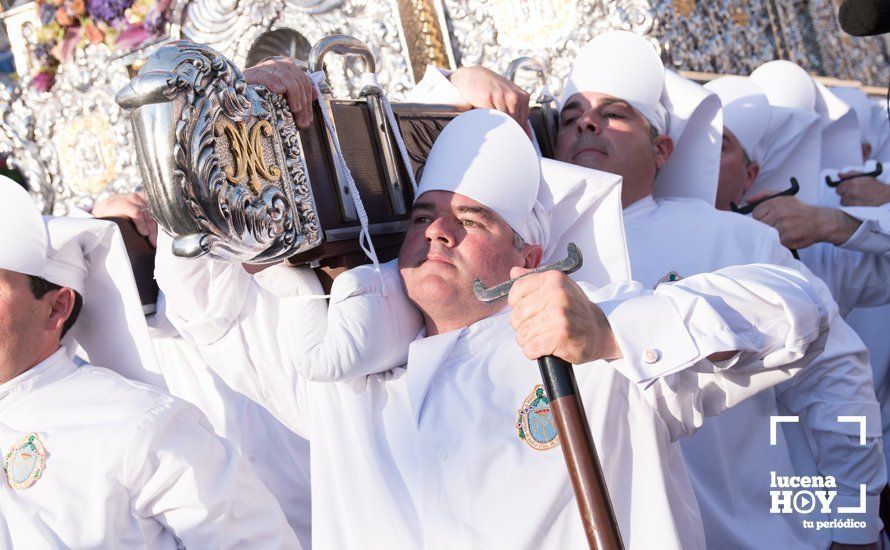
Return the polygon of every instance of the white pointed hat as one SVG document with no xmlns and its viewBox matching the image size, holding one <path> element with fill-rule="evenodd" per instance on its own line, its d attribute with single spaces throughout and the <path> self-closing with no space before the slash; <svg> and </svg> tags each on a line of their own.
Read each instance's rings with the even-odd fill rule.
<svg viewBox="0 0 890 550">
<path fill-rule="evenodd" d="M 772 105 L 813 111 L 819 116 L 822 131 L 820 168 L 836 168 L 861 163 L 861 150 L 859 146 L 858 126 L 853 112 L 847 105 L 820 83 L 816 82 L 804 69 L 792 62 L 785 60 L 778 60 L 765 63 L 752 72 L 751 78 L 763 87 Z"/>
<path fill-rule="evenodd" d="M 872 143 L 872 150 L 871 159 L 883 162 L 890 160 L 890 114 L 888 114 L 888 101 L 885 99 L 872 107 L 872 125 L 876 143 Z"/>
<path fill-rule="evenodd" d="M 748 78 L 740 76 L 724 76 L 711 81 L 705 84 L 705 88 L 717 94 L 722 103 L 723 119 L 724 128 L 729 130 L 736 136 L 749 158 L 761 164 L 763 159 L 754 155 L 770 123 L 771 107 L 765 93 L 759 85 Z"/>
<path fill-rule="evenodd" d="M 582 281 L 597 286 L 602 286 L 611 282 L 631 280 L 631 274 L 624 230 L 621 199 L 621 176 L 550 159 L 542 159 L 541 164 L 543 179 L 541 196 L 548 197 L 541 202 L 547 203 L 551 221 L 550 238 L 544 250 L 543 263 L 555 262 L 565 256 L 567 245 L 571 242 L 578 246 L 584 258 L 582 266 L 572 277 L 576 281 Z"/>
<path fill-rule="evenodd" d="M 63 339 L 62 344 L 74 351 L 80 347 L 91 364 L 111 369 L 128 378 L 163 388 L 164 382 L 159 370 L 126 249 L 118 227 L 112 222 L 90 218 L 58 217 L 45 217 L 46 230 L 49 237 L 49 250 L 45 278 L 52 283 L 73 289 L 81 295 L 84 304 L 73 327 Z"/>
<path fill-rule="evenodd" d="M 544 208 L 538 201 L 541 179 L 540 161 L 528 136 L 511 117 L 498 111 L 486 109 L 473 109 L 454 118 L 438 136 L 430 152 L 418 186 L 417 200 L 429 191 L 446 191 L 464 195 L 486 206 L 496 213 L 529 244 L 546 244 L 549 230 L 549 220 Z"/>
<path fill-rule="evenodd" d="M 46 265 L 47 245 L 46 231 L 39 211 L 27 191 L 17 183 L 5 177 L 0 176 L 0 227 L 3 243 L 0 247 L 0 268 L 28 275 L 43 277 Z"/>
<path fill-rule="evenodd" d="M 668 131 L 668 115 L 661 101 L 665 80 L 663 63 L 652 45 L 644 38 L 632 32 L 614 30 L 600 34 L 580 49 L 573 62 L 572 68 L 563 88 L 561 105 L 565 105 L 573 95 L 583 92 L 597 92 L 622 99 L 639 112 L 663 135 Z"/>
<path fill-rule="evenodd" d="M 855 112 L 860 132 L 860 141 L 864 143 L 874 144 L 877 140 L 874 131 L 873 121 L 874 105 L 869 99 L 866 93 L 859 88 L 850 86 L 838 86 L 830 88 L 830 91 L 837 97 L 843 101 Z"/>
<path fill-rule="evenodd" d="M 719 101 L 716 96 L 697 84 L 665 68 L 655 48 L 647 39 L 628 31 L 608 31 L 593 39 L 579 51 L 565 85 L 561 105 L 565 105 L 574 94 L 585 92 L 596 92 L 623 99 L 648 120 L 661 134 L 670 136 L 675 144 L 673 154 L 656 178 L 654 195 L 658 196 L 693 197 L 714 203 L 719 169 L 722 127 Z"/>
<path fill-rule="evenodd" d="M 760 169 L 757 179 L 747 195 L 749 197 L 766 192 L 772 193 L 787 190 L 792 176 L 802 185 L 798 197 L 807 202 L 817 201 L 817 191 L 815 185 L 802 184 L 818 178 L 818 165 L 820 158 L 820 140 L 821 132 L 817 115 L 811 111 L 785 106 L 771 105 L 764 89 L 750 77 L 728 76 L 716 79 L 705 86 L 719 95 L 723 103 L 724 126 L 735 134 L 752 160 L 758 162 Z M 786 106 L 797 104 L 792 102 L 785 102 Z M 781 97 L 776 102 L 783 102 Z"/>
</svg>

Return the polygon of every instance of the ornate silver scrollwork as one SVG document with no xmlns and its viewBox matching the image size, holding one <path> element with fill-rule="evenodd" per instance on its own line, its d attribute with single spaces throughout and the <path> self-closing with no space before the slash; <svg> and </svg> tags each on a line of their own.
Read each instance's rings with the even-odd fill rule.
<svg viewBox="0 0 890 550">
<path fill-rule="evenodd" d="M 400 98 L 414 83 L 407 47 L 395 3 L 361 0 L 175 0 L 171 5 L 171 21 L 170 36 L 175 39 L 184 38 L 213 47 L 239 66 L 244 66 L 250 51 L 259 38 L 270 30 L 290 29 L 299 33 L 311 44 L 316 44 L 326 36 L 340 34 L 352 36 L 369 45 L 372 54 L 378 61 L 378 75 L 389 97 Z M 328 75 L 337 98 L 356 97 L 360 89 L 354 87 L 357 67 L 334 56 L 328 66 Z"/>
<path fill-rule="evenodd" d="M 21 85 L 9 91 L 9 101 L 4 103 L 1 126 L 12 163 L 25 172 L 32 194 L 45 214 L 66 214 L 73 206 L 89 210 L 95 201 L 111 194 L 133 191 L 140 182 L 139 172 L 130 145 L 132 138 L 129 127 L 121 117 L 122 113 L 113 100 L 113 94 L 128 81 L 127 69 L 112 58 L 111 52 L 102 44 L 75 51 L 73 59 L 62 65 L 51 92 L 42 92 L 31 86 L 28 78 L 23 79 Z"/>
<path fill-rule="evenodd" d="M 162 48 L 149 58 L 137 76 L 118 93 L 116 100 L 128 113 L 136 138 L 136 147 L 153 216 L 174 236 L 174 254 L 191 258 L 207 253 L 219 259 L 248 263 L 267 263 L 315 248 L 323 241 L 306 170 L 300 136 L 284 99 L 261 86 L 247 86 L 238 67 L 210 47 L 182 41 Z"/>
</svg>

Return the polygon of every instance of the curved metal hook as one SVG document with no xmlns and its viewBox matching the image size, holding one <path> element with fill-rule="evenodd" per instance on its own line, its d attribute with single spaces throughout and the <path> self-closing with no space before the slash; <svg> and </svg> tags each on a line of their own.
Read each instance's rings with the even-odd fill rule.
<svg viewBox="0 0 890 550">
<path fill-rule="evenodd" d="M 348 35 L 334 34 L 323 38 L 316 43 L 311 49 L 308 62 L 310 72 L 316 72 L 324 69 L 323 64 L 325 56 L 329 53 L 334 53 L 340 55 L 355 55 L 361 57 L 364 62 L 365 68 L 365 72 L 376 73 L 376 61 L 368 45 L 356 38 Z"/>
<path fill-rule="evenodd" d="M 476 298 L 483 302 L 492 302 L 507 296 L 514 283 L 518 280 L 529 275 L 540 272 L 557 270 L 566 274 L 570 274 L 578 270 L 584 261 L 581 253 L 577 246 L 573 243 L 569 243 L 567 247 L 567 257 L 559 261 L 546 265 L 540 266 L 525 274 L 488 288 L 477 278 L 473 284 L 473 288 Z"/>
<path fill-rule="evenodd" d="M 859 177 L 879 177 L 883 172 L 883 166 L 881 162 L 877 162 L 876 167 L 873 171 L 865 173 L 857 174 L 841 178 L 837 180 L 832 180 L 830 176 L 826 175 L 825 180 L 827 185 L 832 188 L 836 187 L 842 182 Z"/>
<path fill-rule="evenodd" d="M 787 189 L 783 191 L 763 198 L 740 207 L 734 202 L 730 202 L 730 209 L 734 212 L 746 215 L 752 213 L 757 206 L 769 200 L 782 196 L 794 196 L 799 192 L 800 188 L 798 181 L 795 177 L 791 177 L 791 186 Z"/>
<path fill-rule="evenodd" d="M 543 62 L 536 58 L 528 56 L 524 56 L 515 59 L 510 62 L 504 74 L 505 78 L 511 81 L 515 81 L 515 77 L 519 70 L 527 70 L 536 73 L 539 77 L 542 84 L 545 83 L 548 77 L 548 72 Z"/>
</svg>

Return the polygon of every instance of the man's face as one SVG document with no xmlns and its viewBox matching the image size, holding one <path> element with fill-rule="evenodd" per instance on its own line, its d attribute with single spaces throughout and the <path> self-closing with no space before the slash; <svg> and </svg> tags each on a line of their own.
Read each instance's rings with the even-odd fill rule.
<svg viewBox="0 0 890 550">
<path fill-rule="evenodd" d="M 44 340 L 46 333 L 46 324 L 50 309 L 45 299 L 35 299 L 31 291 L 28 276 L 0 268 L 0 383 L 23 372 L 35 364 L 44 347 Z"/>
<path fill-rule="evenodd" d="M 461 317 L 480 319 L 490 314 L 493 308 L 478 301 L 472 292 L 472 283 L 477 278 L 488 286 L 507 280 L 512 266 L 534 267 L 539 258 L 540 247 L 525 246 L 523 250 L 516 249 L 512 228 L 495 213 L 475 200 L 459 194 L 442 191 L 431 191 L 423 194 L 413 206 L 410 226 L 399 254 L 399 267 L 409 298 L 429 317 L 439 315 L 452 318 Z M 529 255 L 529 249 L 538 249 L 538 255 Z"/>
<path fill-rule="evenodd" d="M 650 123 L 625 101 L 603 94 L 592 92 L 581 92 L 570 97 L 560 114 L 555 155 L 558 160 L 623 176 L 623 202 L 625 206 L 651 193 L 656 173 L 667 161 L 672 150 L 672 144 L 667 136 L 653 137 Z"/>
<path fill-rule="evenodd" d="M 721 210 L 730 210 L 730 202 L 741 204 L 744 196 L 753 185 L 759 172 L 759 168 L 756 162 L 748 160 L 741 144 L 735 135 L 729 130 L 724 127 L 718 188 L 715 206 Z"/>
</svg>

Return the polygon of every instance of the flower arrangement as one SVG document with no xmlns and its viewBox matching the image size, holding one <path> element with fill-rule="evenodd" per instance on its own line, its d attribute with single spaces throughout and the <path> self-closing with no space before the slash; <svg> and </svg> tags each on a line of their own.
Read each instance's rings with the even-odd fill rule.
<svg viewBox="0 0 890 550">
<path fill-rule="evenodd" d="M 76 49 L 92 44 L 104 43 L 114 51 L 128 51 L 162 35 L 165 21 L 165 12 L 171 0 L 37 0 L 37 7 L 42 24 L 37 37 L 37 43 L 34 53 L 40 64 L 30 84 L 41 91 L 48 91 L 54 82 L 55 75 L 60 64 L 70 59 Z"/>
</svg>

